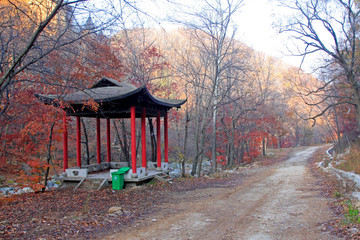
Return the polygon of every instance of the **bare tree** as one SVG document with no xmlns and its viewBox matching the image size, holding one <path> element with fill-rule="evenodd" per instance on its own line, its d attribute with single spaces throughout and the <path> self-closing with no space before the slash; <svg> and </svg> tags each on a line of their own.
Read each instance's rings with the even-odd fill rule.
<svg viewBox="0 0 360 240">
<path fill-rule="evenodd" d="M 236 51 L 234 47 L 234 37 L 236 30 L 232 24 L 232 19 L 241 7 L 243 1 L 241 0 L 234 1 L 230 0 L 225 1 L 217 0 L 212 1 L 204 1 L 201 9 L 194 11 L 184 10 L 186 16 L 185 19 L 191 18 L 191 21 L 181 20 L 176 20 L 176 22 L 183 24 L 186 28 L 192 29 L 194 39 L 197 43 L 199 51 L 208 59 L 208 69 L 206 72 L 206 76 L 210 81 L 210 95 L 207 101 L 210 105 L 206 107 L 207 111 L 211 110 L 212 120 L 212 136 L 211 140 L 212 164 L 212 172 L 216 171 L 217 158 L 216 145 L 218 106 L 221 100 L 220 85 L 225 78 L 225 71 L 230 68 L 240 67 L 234 63 L 227 61 L 231 55 L 235 55 Z"/>
<path fill-rule="evenodd" d="M 87 35 L 107 29 L 116 20 L 116 16 L 112 14 L 108 8 L 100 10 L 86 0 L 70 0 L 48 1 L 42 1 L 31 4 L 23 1 L 13 0 L 8 0 L 0 2 L 0 13 L 2 17 L 0 19 L 1 32 L 0 37 L 1 44 L 0 69 L 0 93 L 3 97 L 4 90 L 10 85 L 22 78 L 19 74 L 32 68 L 40 61 L 53 52 L 62 49 L 66 46 L 70 45 Z M 83 22 L 84 16 L 92 16 L 96 20 L 93 25 L 87 25 Z"/>
<path fill-rule="evenodd" d="M 316 53 L 321 53 L 323 57 L 323 65 L 316 69 L 319 73 L 320 79 L 327 70 L 328 77 L 323 78 L 322 85 L 314 87 L 303 94 L 305 102 L 311 106 L 321 106 L 321 110 L 309 118 L 314 120 L 335 106 L 347 104 L 355 107 L 357 121 L 360 129 L 360 88 L 359 80 L 360 62 L 357 56 L 359 52 L 359 25 L 360 15 L 359 3 L 354 0 L 335 0 L 331 1 L 323 0 L 309 0 L 303 1 L 297 0 L 295 1 L 279 1 L 285 6 L 295 11 L 297 14 L 292 17 L 289 22 L 281 27 L 281 31 L 290 33 L 296 41 L 302 43 L 301 47 L 298 47 L 298 54 L 304 57 Z M 339 85 L 347 94 L 339 94 Z"/>
</svg>

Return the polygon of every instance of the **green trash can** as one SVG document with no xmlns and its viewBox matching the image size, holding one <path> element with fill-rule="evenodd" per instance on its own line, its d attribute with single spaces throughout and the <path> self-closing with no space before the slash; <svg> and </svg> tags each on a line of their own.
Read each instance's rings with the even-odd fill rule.
<svg viewBox="0 0 360 240">
<path fill-rule="evenodd" d="M 118 171 L 116 172 L 111 173 L 112 177 L 112 188 L 115 190 L 119 190 L 123 189 L 124 185 L 124 173 Z"/>
</svg>

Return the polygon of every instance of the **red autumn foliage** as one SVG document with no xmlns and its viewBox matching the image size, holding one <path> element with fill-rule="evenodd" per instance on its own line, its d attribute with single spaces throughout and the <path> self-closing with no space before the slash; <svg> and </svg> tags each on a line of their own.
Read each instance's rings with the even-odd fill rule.
<svg viewBox="0 0 360 240">
<path fill-rule="evenodd" d="M 274 129 L 277 129 L 281 124 L 276 118 L 267 112 L 265 113 L 259 113 L 243 114 L 243 116 L 237 118 L 235 129 L 233 125 L 234 117 L 230 112 L 234 110 L 232 106 L 228 106 L 220 109 L 221 120 L 217 124 L 218 133 L 217 136 L 217 161 L 220 165 L 225 166 L 229 163 L 229 146 L 231 134 L 234 134 L 233 144 L 235 149 L 243 149 L 243 154 L 241 159 L 235 159 L 236 163 L 244 162 L 248 163 L 254 161 L 255 158 L 262 154 L 263 142 L 265 138 L 267 145 L 271 146 L 275 144 L 277 140 L 274 134 Z M 206 155 L 211 158 L 212 154 L 209 150 Z M 211 132 L 210 127 L 206 131 Z"/>
<path fill-rule="evenodd" d="M 55 153 L 61 150 L 56 148 L 62 140 L 62 114 L 60 108 L 45 105 L 36 98 L 34 94 L 52 94 L 63 95 L 75 88 L 80 89 L 90 86 L 102 76 L 117 78 L 124 76 L 122 64 L 111 47 L 109 38 L 98 36 L 90 36 L 82 42 L 82 52 L 78 53 L 74 60 L 74 55 L 64 53 L 59 51 L 49 54 L 44 63 L 47 75 L 31 72 L 23 73 L 13 85 L 8 89 L 7 98 L 2 99 L 0 108 L 2 112 L 0 116 L 0 139 L 2 143 L 0 147 L 0 168 L 17 176 L 18 187 L 29 186 L 36 191 L 44 188 L 44 175 L 47 168 L 51 167 L 48 162 L 52 161 L 52 165 L 57 166 L 61 159 L 56 159 Z M 97 108 L 97 103 L 89 101 L 87 105 L 92 108 Z M 50 157 L 49 152 L 50 135 L 52 142 L 50 149 Z M 61 106 L 61 98 L 58 102 Z"/>
<path fill-rule="evenodd" d="M 8 97 L 9 102 L 4 101 L 3 104 L 7 107 L 7 111 L 0 117 L 1 126 L 3 126 L 0 137 L 3 144 L 1 143 L 0 168 L 9 172 L 15 173 L 18 177 L 17 182 L 20 186 L 30 186 L 35 190 L 39 190 L 43 187 L 42 176 L 44 171 L 48 166 L 45 157 L 49 140 L 49 133 L 52 124 L 59 121 L 59 111 L 49 106 L 45 106 L 37 100 L 33 93 L 37 90 L 32 88 L 25 82 L 19 82 L 14 85 L 14 89 Z M 55 126 L 52 137 L 55 140 L 60 140 L 61 129 Z M 44 89 L 43 85 L 39 84 L 37 89 Z"/>
</svg>

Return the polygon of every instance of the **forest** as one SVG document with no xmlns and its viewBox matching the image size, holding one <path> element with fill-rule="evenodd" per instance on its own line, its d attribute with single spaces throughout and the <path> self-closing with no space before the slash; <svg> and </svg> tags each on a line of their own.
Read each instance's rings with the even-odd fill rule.
<svg viewBox="0 0 360 240">
<path fill-rule="evenodd" d="M 36 98 L 36 94 L 55 94 L 61 96 L 90 87 L 104 76 L 139 87 L 145 84 L 154 96 L 173 99 L 188 99 L 182 108 L 169 112 L 169 160 L 183 165 L 192 164 L 191 176 L 201 176 L 203 163 L 211 164 L 211 172 L 250 162 L 273 148 L 287 148 L 325 143 L 334 143 L 338 152 L 358 142 L 360 122 L 359 51 L 359 2 L 355 0 L 304 0 L 278 1 L 279 5 L 288 10 L 289 14 L 276 26 L 281 34 L 288 34 L 297 46 L 292 54 L 302 56 L 304 63 L 310 55 L 317 54 L 319 60 L 311 64 L 313 68 L 311 72 L 302 71 L 301 66 L 294 66 L 255 50 L 236 38 L 237 25 L 235 17 L 246 2 L 242 0 L 222 0 L 200 1 L 196 6 L 186 6 L 175 1 L 166 1 L 174 12 L 166 20 L 173 25 L 170 29 L 162 26 L 136 1 L 104 1 L 100 4 L 94 1 L 74 0 L 4 0 L 0 4 L 0 175 L 16 177 L 15 181 L 22 186 L 29 186 L 37 191 L 44 190 L 48 178 L 61 173 L 62 151 L 62 109 L 44 104 Z M 130 162 L 130 119 L 112 119 L 112 159 Z M 81 124 L 83 133 L 81 143 L 83 154 L 82 163 L 96 162 L 95 119 L 83 118 Z M 148 159 L 156 161 L 155 140 L 151 131 L 154 119 L 148 119 Z M 69 141 L 75 142 L 75 121 L 69 117 Z M 70 143 L 70 164 L 75 165 L 76 152 Z M 105 132 L 101 137 L 105 140 Z"/>
</svg>

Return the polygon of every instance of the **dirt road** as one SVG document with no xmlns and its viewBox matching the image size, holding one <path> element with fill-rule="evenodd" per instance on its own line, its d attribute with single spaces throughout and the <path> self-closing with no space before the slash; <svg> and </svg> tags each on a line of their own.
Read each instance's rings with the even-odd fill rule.
<svg viewBox="0 0 360 240">
<path fill-rule="evenodd" d="M 317 148 L 311 147 L 293 154 L 288 160 L 270 168 L 264 168 L 256 172 L 239 184 L 229 188 L 214 188 L 192 191 L 171 196 L 171 203 L 165 204 L 162 210 L 136 223 L 123 232 L 106 238 L 107 239 L 157 239 L 161 240 L 168 239 L 230 239 L 323 239 L 339 239 L 328 233 L 322 223 L 331 218 L 331 213 L 327 205 L 327 199 L 320 197 L 320 188 L 316 185 L 316 181 L 307 168 L 306 161 Z"/>
</svg>

